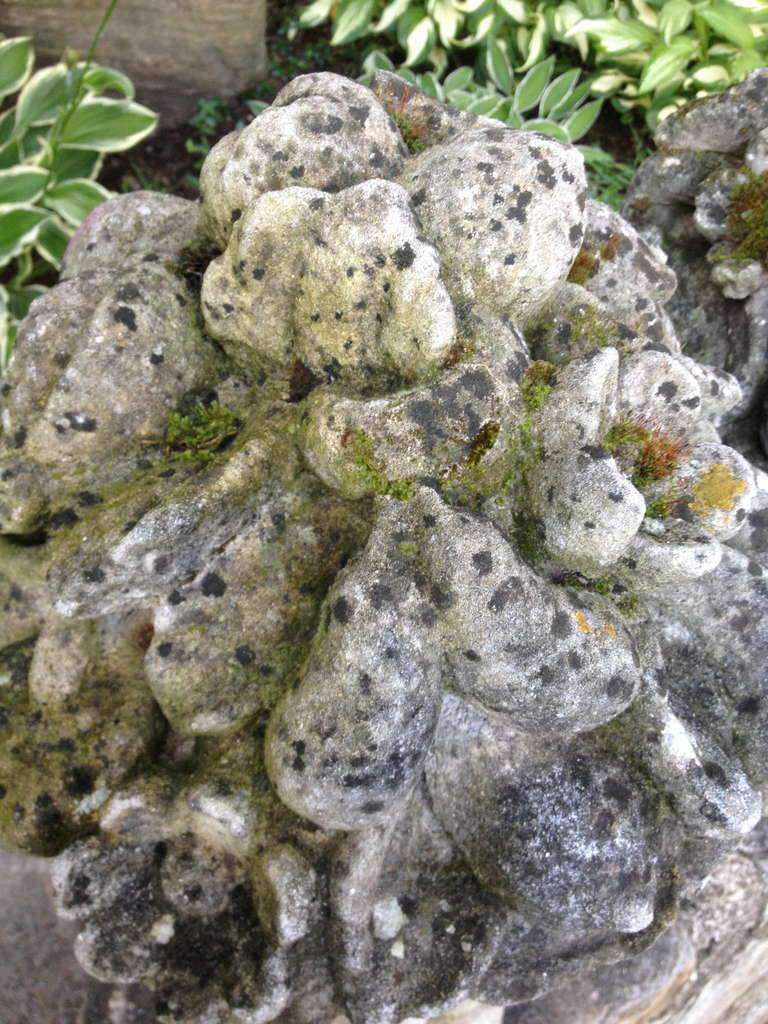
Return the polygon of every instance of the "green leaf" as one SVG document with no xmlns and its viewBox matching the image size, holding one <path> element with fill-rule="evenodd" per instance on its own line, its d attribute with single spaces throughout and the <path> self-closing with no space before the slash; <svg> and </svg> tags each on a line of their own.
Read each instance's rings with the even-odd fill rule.
<svg viewBox="0 0 768 1024">
<path fill-rule="evenodd" d="M 397 22 L 397 21 L 407 10 L 410 4 L 411 0 L 394 0 L 384 8 L 378 21 L 373 27 L 373 31 L 378 34 L 386 31 Z"/>
<path fill-rule="evenodd" d="M 93 92 L 102 92 L 109 90 L 118 92 L 131 101 L 135 95 L 135 89 L 131 80 L 123 73 L 115 69 L 97 66 L 89 69 L 85 74 L 83 79 L 86 89 Z"/>
<path fill-rule="evenodd" d="M 568 117 L 563 126 L 571 143 L 576 142 L 591 128 L 600 113 L 603 103 L 603 99 L 597 99 L 586 104 Z"/>
<path fill-rule="evenodd" d="M 693 7 L 687 0 L 667 0 L 661 10 L 657 27 L 662 36 L 663 42 L 668 43 L 688 28 L 691 23 Z"/>
<path fill-rule="evenodd" d="M 45 189 L 49 176 L 49 172 L 41 168 L 21 165 L 0 171 L 0 204 L 33 204 Z"/>
<path fill-rule="evenodd" d="M 330 41 L 332 45 L 341 45 L 361 37 L 367 32 L 376 6 L 376 0 L 341 0 L 334 22 L 334 31 Z"/>
<path fill-rule="evenodd" d="M 597 96 L 606 96 L 614 93 L 626 83 L 630 80 L 629 76 L 618 70 L 611 70 L 599 75 L 592 80 L 589 86 L 591 92 Z"/>
<path fill-rule="evenodd" d="M 335 0 L 315 0 L 315 2 L 304 8 L 301 13 L 298 20 L 300 25 L 305 28 L 313 28 L 318 26 L 327 20 L 330 14 Z"/>
<path fill-rule="evenodd" d="M 112 193 L 99 184 L 87 179 L 76 179 L 58 184 L 49 190 L 45 198 L 46 206 L 72 225 L 77 226 L 98 206 L 112 197 Z"/>
<path fill-rule="evenodd" d="M 520 33 L 526 30 L 522 28 L 518 29 L 518 47 L 526 56 L 525 62 L 516 70 L 523 71 L 528 71 L 539 61 L 546 48 L 548 30 L 546 18 L 542 15 L 538 15 L 532 32 L 524 45 L 520 45 Z"/>
<path fill-rule="evenodd" d="M 733 81 L 739 81 L 753 71 L 765 65 L 765 61 L 760 56 L 754 48 L 738 55 L 731 60 L 729 64 Z"/>
<path fill-rule="evenodd" d="M 747 21 L 738 9 L 729 4 L 722 3 L 699 8 L 698 12 L 707 24 L 721 37 L 728 40 L 741 49 L 751 49 L 755 47 L 755 39 Z"/>
<path fill-rule="evenodd" d="M 454 6 L 451 0 L 428 0 L 427 7 L 427 12 L 432 18 L 437 27 L 440 40 L 444 46 L 451 48 L 454 40 L 458 34 L 461 27 L 462 20 L 461 16 Z"/>
<path fill-rule="evenodd" d="M 57 148 L 50 167 L 52 182 L 59 182 L 76 178 L 83 178 L 96 179 L 100 171 L 103 160 L 103 155 L 95 150 L 81 150 Z"/>
<path fill-rule="evenodd" d="M 33 206 L 17 205 L 13 206 L 0 207 L 0 266 L 5 266 L 28 247 L 34 243 L 41 224 L 51 215 L 46 211 Z"/>
<path fill-rule="evenodd" d="M 487 4 L 487 0 L 454 0 L 455 7 L 459 10 L 465 13 L 476 13 Z"/>
<path fill-rule="evenodd" d="M 12 107 L 0 114 L 0 147 L 4 146 L 11 141 L 14 125 L 14 110 Z"/>
<path fill-rule="evenodd" d="M 575 110 L 592 90 L 592 80 L 589 80 L 577 86 L 570 95 L 559 105 L 550 110 L 548 116 L 554 120 L 558 120 Z"/>
<path fill-rule="evenodd" d="M 496 39 L 491 39 L 486 50 L 486 68 L 491 79 L 502 92 L 508 95 L 512 92 L 514 81 L 514 74 L 511 63 L 508 57 L 505 43 Z"/>
<path fill-rule="evenodd" d="M 526 4 L 520 0 L 497 0 L 498 7 L 515 23 L 522 23 L 528 20 L 529 14 Z"/>
<path fill-rule="evenodd" d="M 453 71 L 447 75 L 443 83 L 446 93 L 450 90 L 463 89 L 470 85 L 473 81 L 473 68 L 465 66 Z"/>
<path fill-rule="evenodd" d="M 34 61 L 34 54 L 31 37 L 17 37 L 0 41 L 0 99 L 18 91 L 27 80 L 31 73 Z"/>
<path fill-rule="evenodd" d="M 555 78 L 546 88 L 542 94 L 539 106 L 539 113 L 545 118 L 549 112 L 565 103 L 572 93 L 580 74 L 580 69 L 574 68 Z"/>
<path fill-rule="evenodd" d="M 564 128 L 551 120 L 538 118 L 523 122 L 522 128 L 527 131 L 534 131 L 543 133 L 559 141 L 566 143 L 570 141 L 567 133 Z"/>
<path fill-rule="evenodd" d="M 535 65 L 529 70 L 518 84 L 514 94 L 515 102 L 515 109 L 520 112 L 525 112 L 538 104 L 542 95 L 548 84 L 554 67 L 554 55 Z"/>
<path fill-rule="evenodd" d="M 523 120 L 520 114 L 513 109 L 508 112 L 506 119 L 506 124 L 513 129 L 521 129 L 523 124 Z"/>
<path fill-rule="evenodd" d="M 427 72 L 420 76 L 419 86 L 426 93 L 436 99 L 444 101 L 444 93 L 443 88 L 436 76 L 431 72 Z"/>
<path fill-rule="evenodd" d="M 653 45 L 656 39 L 654 31 L 638 21 L 622 21 L 613 17 L 583 19 L 565 33 L 565 38 L 571 38 L 583 31 L 593 39 L 599 51 L 616 55 Z"/>
<path fill-rule="evenodd" d="M 496 94 L 492 95 L 479 97 L 473 100 L 466 109 L 470 113 L 492 117 L 494 113 L 504 102 L 504 98 Z"/>
<path fill-rule="evenodd" d="M 696 84 L 705 87 L 716 87 L 729 84 L 732 79 L 727 68 L 720 64 L 709 64 L 700 66 L 693 72 L 691 77 Z"/>
<path fill-rule="evenodd" d="M 434 44 L 436 34 L 434 25 L 430 18 L 425 15 L 414 25 L 408 33 L 405 40 L 406 52 L 405 65 L 410 66 L 419 62 L 426 56 Z"/>
<path fill-rule="evenodd" d="M 15 288 L 9 285 L 8 292 L 8 308 L 11 315 L 16 319 L 20 321 L 27 315 L 30 306 L 33 301 L 49 289 L 41 285 L 26 285 L 26 286 Z"/>
<path fill-rule="evenodd" d="M 653 92 L 670 84 L 675 78 L 687 65 L 696 49 L 696 44 L 691 38 L 683 37 L 675 40 L 667 46 L 663 46 L 656 48 L 640 79 L 638 90 L 639 94 Z"/>
<path fill-rule="evenodd" d="M 35 242 L 35 246 L 40 255 L 57 269 L 59 269 L 70 240 L 71 235 L 62 223 L 54 216 L 42 224 Z"/>
<path fill-rule="evenodd" d="M 9 296 L 5 287 L 0 284 L 0 375 L 4 373 L 14 345 L 16 332 L 16 326 L 11 320 L 9 312 Z"/>
<path fill-rule="evenodd" d="M 29 125 L 42 124 L 51 124 L 68 101 L 67 80 L 68 68 L 60 63 L 36 72 L 29 80 L 19 94 L 16 109 L 16 135 L 22 135 Z"/>
<path fill-rule="evenodd" d="M 157 116 L 145 107 L 134 102 L 86 96 L 69 119 L 62 132 L 61 145 L 71 148 L 84 149 L 95 149 L 101 152 L 118 152 L 130 148 L 150 133 L 157 123 Z"/>
</svg>

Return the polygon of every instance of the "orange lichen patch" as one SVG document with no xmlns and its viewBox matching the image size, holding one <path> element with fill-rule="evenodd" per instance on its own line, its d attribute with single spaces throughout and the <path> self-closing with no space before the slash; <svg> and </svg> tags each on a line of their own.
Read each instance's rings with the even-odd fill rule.
<svg viewBox="0 0 768 1024">
<path fill-rule="evenodd" d="M 581 248 L 575 259 L 568 276 L 567 280 L 572 283 L 584 285 L 589 277 L 596 272 L 599 265 L 599 259 L 585 248 Z"/>
<path fill-rule="evenodd" d="M 590 625 L 581 611 L 575 611 L 575 618 L 578 626 L 581 631 L 587 634 L 594 632 L 593 628 Z"/>
<path fill-rule="evenodd" d="M 689 508 L 698 514 L 705 515 L 714 510 L 729 512 L 733 510 L 736 496 L 747 490 L 747 483 L 743 480 L 734 476 L 728 467 L 722 464 L 714 464 L 710 469 L 693 487 L 693 493 L 696 500 L 688 504 Z"/>
<path fill-rule="evenodd" d="M 604 630 L 607 635 L 612 638 L 616 638 L 618 634 L 614 626 L 610 623 L 606 623 Z"/>
</svg>

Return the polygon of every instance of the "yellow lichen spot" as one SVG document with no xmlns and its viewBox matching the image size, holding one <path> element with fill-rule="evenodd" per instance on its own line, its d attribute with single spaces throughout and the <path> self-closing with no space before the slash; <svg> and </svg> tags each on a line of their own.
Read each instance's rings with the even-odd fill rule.
<svg viewBox="0 0 768 1024">
<path fill-rule="evenodd" d="M 618 634 L 614 626 L 610 623 L 606 623 L 605 628 L 605 632 L 608 636 L 612 638 L 616 638 Z"/>
<path fill-rule="evenodd" d="M 589 624 L 581 611 L 577 611 L 575 614 L 576 621 L 579 628 L 583 633 L 589 634 L 593 632 L 593 628 Z"/>
<path fill-rule="evenodd" d="M 726 465 L 720 464 L 714 464 L 711 468 L 693 487 L 693 493 L 696 500 L 688 504 L 690 509 L 696 513 L 703 516 L 714 510 L 729 512 L 733 510 L 736 496 L 746 491 L 748 485 L 745 481 L 734 476 Z"/>
</svg>

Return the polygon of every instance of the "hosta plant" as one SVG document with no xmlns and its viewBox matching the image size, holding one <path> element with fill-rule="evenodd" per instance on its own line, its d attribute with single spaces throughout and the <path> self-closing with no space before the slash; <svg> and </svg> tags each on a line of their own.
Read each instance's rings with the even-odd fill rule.
<svg viewBox="0 0 768 1024">
<path fill-rule="evenodd" d="M 134 101 L 134 87 L 130 80 L 118 70 L 95 65 L 69 52 L 61 62 L 33 73 L 34 55 L 32 40 L 26 36 L 0 40 L 0 293 L 0 373 L 4 370 L 15 341 L 17 323 L 25 316 L 32 301 L 46 290 L 45 283 L 58 268 L 70 238 L 87 215 L 112 194 L 96 181 L 105 154 L 126 150 L 144 138 L 154 127 L 158 119 L 152 111 Z"/>
<path fill-rule="evenodd" d="M 554 50 L 577 48 L 580 62 L 597 73 L 591 84 L 594 95 L 614 95 L 623 107 L 645 107 L 650 126 L 688 100 L 732 85 L 768 62 L 768 10 L 764 0 L 567 0 L 563 3 L 547 0 L 406 0 L 316 0 L 301 12 L 296 28 L 317 26 L 331 19 L 333 26 L 332 43 L 339 45 L 366 36 L 387 37 L 401 48 L 405 67 L 430 65 L 439 75 L 451 65 L 466 63 L 465 50 L 477 53 L 476 70 L 481 79 L 509 96 L 513 86 L 512 67 L 524 73 Z"/>
</svg>

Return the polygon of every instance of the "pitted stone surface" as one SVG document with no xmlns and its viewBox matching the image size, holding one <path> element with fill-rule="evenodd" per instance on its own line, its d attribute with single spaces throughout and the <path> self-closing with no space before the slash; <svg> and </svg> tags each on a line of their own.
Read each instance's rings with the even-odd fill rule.
<svg viewBox="0 0 768 1024">
<path fill-rule="evenodd" d="M 565 277 L 583 239 L 582 221 L 586 194 L 583 165 L 574 150 L 544 136 L 522 132 L 510 132 L 494 126 L 468 130 L 415 156 L 400 179 L 408 191 L 427 238 L 441 251 L 443 275 L 456 301 L 472 303 L 478 311 L 510 316 L 519 323 L 530 322 Z"/>
<path fill-rule="evenodd" d="M 766 480 L 718 434 L 741 398 L 733 376 L 684 354 L 663 305 L 675 282 L 660 253 L 614 213 L 585 199 L 582 159 L 571 147 L 454 112 L 379 75 L 375 93 L 332 75 L 308 75 L 287 86 L 271 109 L 213 149 L 203 172 L 203 209 L 146 194 L 114 200 L 88 223 L 67 256 L 67 279 L 31 309 L 0 395 L 1 419 L 0 834 L 5 845 L 55 855 L 59 907 L 79 923 L 78 956 L 98 978 L 144 981 L 155 991 L 160 1024 L 390 1024 L 438 1016 L 467 998 L 494 1005 L 533 1000 L 578 971 L 643 951 L 667 928 L 675 907 L 759 818 L 766 773 Z M 716 161 L 689 156 L 675 164 L 674 188 L 690 202 Z M 415 118 L 425 146 L 411 154 L 391 115 Z M 690 211 L 677 240 L 697 236 Z M 748 302 L 756 326 L 762 291 Z"/>
</svg>

